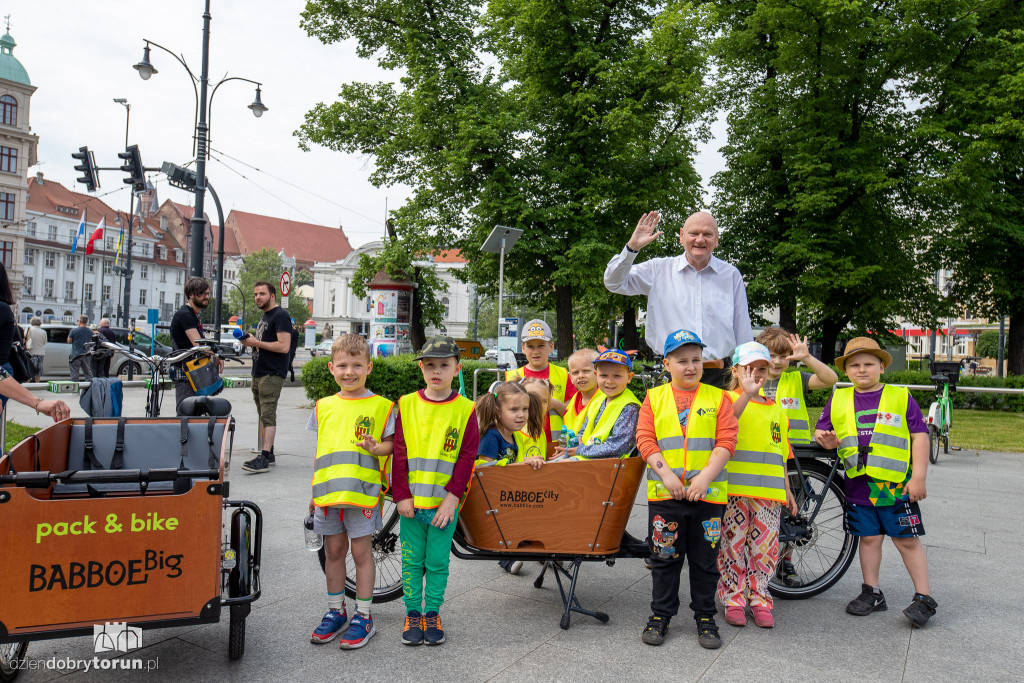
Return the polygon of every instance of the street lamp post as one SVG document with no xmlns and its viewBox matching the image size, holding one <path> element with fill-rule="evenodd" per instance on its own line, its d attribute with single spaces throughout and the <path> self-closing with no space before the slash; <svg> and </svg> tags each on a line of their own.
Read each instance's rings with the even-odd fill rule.
<svg viewBox="0 0 1024 683">
<path fill-rule="evenodd" d="M 196 95 L 195 132 L 194 138 L 196 158 L 195 208 L 191 223 L 191 239 L 190 268 L 192 277 L 203 277 L 204 231 L 205 224 L 204 211 L 206 184 L 206 163 L 209 153 L 209 124 L 212 102 L 212 94 L 209 107 L 207 96 L 209 77 L 210 0 L 206 0 L 203 18 L 203 34 L 201 72 L 198 79 L 183 59 L 165 47 L 145 38 L 143 59 L 134 66 L 143 80 L 147 80 L 159 71 L 150 63 L 150 46 L 157 47 L 171 55 L 185 68 L 192 80 Z M 240 80 L 256 84 L 256 98 L 248 107 L 258 119 L 268 109 L 261 101 L 261 83 L 240 77 L 226 77 L 214 85 L 213 94 L 225 81 Z"/>
</svg>

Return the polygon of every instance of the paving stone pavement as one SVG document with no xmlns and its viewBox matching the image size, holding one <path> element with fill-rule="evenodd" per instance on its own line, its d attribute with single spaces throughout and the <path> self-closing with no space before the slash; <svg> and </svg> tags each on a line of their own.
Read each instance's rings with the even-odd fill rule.
<svg viewBox="0 0 1024 683">
<path fill-rule="evenodd" d="M 250 475 L 238 467 L 256 441 L 255 411 L 248 389 L 227 390 L 238 424 L 231 476 L 231 497 L 254 501 L 265 513 L 262 595 L 247 620 L 246 656 L 236 663 L 227 659 L 227 614 L 219 624 L 146 631 L 144 647 L 126 656 L 156 662 L 159 668 L 146 672 L 26 670 L 19 680 L 36 682 L 65 677 L 75 680 L 190 681 L 307 681 L 327 679 L 417 681 L 627 680 L 653 678 L 686 681 L 781 680 L 792 681 L 1020 681 L 1024 676 L 1024 621 L 1019 584 L 1024 506 L 1015 503 L 1024 487 L 1024 455 L 974 451 L 950 452 L 928 471 L 928 499 L 922 503 L 932 591 L 940 610 L 925 630 L 912 630 L 902 613 L 914 589 L 893 545 L 885 546 L 881 577 L 890 610 L 861 618 L 847 616 L 843 606 L 860 591 L 860 571 L 856 562 L 836 587 L 808 601 L 777 601 L 775 629 L 735 628 L 718 619 L 724 643 L 717 652 L 700 649 L 689 616 L 684 612 L 674 621 L 665 644 L 657 649 L 641 644 L 639 635 L 649 613 L 650 577 L 640 560 L 619 560 L 612 568 L 598 562 L 583 566 L 578 594 L 583 604 L 609 613 L 609 624 L 574 614 L 570 630 L 559 629 L 560 599 L 551 577 L 540 590 L 532 587 L 539 565 L 528 563 L 520 576 L 508 576 L 492 562 L 453 560 L 443 613 L 448 642 L 440 647 L 405 647 L 399 642 L 404 609 L 399 601 L 374 606 L 375 636 L 356 652 L 309 644 L 309 635 L 325 611 L 325 585 L 315 556 L 304 549 L 300 525 L 309 501 L 315 435 L 304 430 L 311 406 L 300 388 L 285 388 L 280 401 L 276 452 L 279 465 L 266 474 Z M 93 659 L 91 637 L 32 642 L 27 655 L 42 667 L 49 658 Z M 628 527 L 635 535 L 645 535 L 646 503 L 639 496 Z M 24 406 L 11 404 L 10 420 L 42 426 L 46 422 Z M 142 406 L 143 390 L 127 390 L 126 406 Z M 688 604 L 684 579 L 682 602 Z M 75 403 L 73 415 L 84 415 Z"/>
</svg>

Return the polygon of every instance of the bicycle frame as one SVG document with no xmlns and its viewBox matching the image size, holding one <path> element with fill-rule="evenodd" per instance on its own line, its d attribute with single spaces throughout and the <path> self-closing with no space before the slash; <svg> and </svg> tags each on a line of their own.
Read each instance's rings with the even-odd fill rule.
<svg viewBox="0 0 1024 683">
<path fill-rule="evenodd" d="M 810 523 L 815 520 L 820 510 L 828 491 L 828 487 L 837 475 L 841 461 L 837 454 L 833 451 L 828 451 L 815 445 L 793 445 L 794 456 L 793 461 L 798 479 L 799 491 L 803 492 L 807 500 L 813 501 L 813 507 L 806 518 L 806 523 Z M 821 493 L 814 493 L 813 488 L 808 485 L 800 462 L 802 458 L 807 459 L 820 460 L 823 456 L 828 458 L 831 462 L 829 474 Z M 807 539 L 806 524 L 794 524 L 790 515 L 783 515 L 780 525 L 779 544 L 795 542 Z"/>
</svg>

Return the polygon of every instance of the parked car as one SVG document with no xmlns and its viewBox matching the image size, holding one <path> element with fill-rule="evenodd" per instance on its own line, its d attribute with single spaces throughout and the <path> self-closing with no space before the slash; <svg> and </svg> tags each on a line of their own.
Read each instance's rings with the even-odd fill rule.
<svg viewBox="0 0 1024 683">
<path fill-rule="evenodd" d="M 57 323 L 45 323 L 41 327 L 47 334 L 42 379 L 70 377 L 69 361 L 71 345 L 67 342 L 68 336 L 74 325 Z M 112 357 L 110 369 L 112 375 L 127 377 L 129 364 L 133 365 L 134 373 L 138 374 L 143 370 L 137 362 L 130 361 L 118 352 Z M 150 353 L 150 338 L 148 334 L 136 331 L 134 335 L 134 344 L 146 354 Z M 127 328 L 112 328 L 118 343 L 127 344 Z M 155 354 L 164 355 L 171 352 L 171 348 L 155 341 Z"/>
<path fill-rule="evenodd" d="M 497 361 L 498 357 L 498 348 L 488 348 L 482 358 L 488 361 Z"/>
<path fill-rule="evenodd" d="M 323 356 L 329 356 L 334 339 L 328 339 L 322 341 L 310 349 L 310 353 L 312 357 Z"/>
</svg>

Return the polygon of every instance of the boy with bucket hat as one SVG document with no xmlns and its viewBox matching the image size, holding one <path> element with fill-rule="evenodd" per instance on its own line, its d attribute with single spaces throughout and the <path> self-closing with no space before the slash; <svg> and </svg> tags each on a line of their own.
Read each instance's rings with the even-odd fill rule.
<svg viewBox="0 0 1024 683">
<path fill-rule="evenodd" d="M 846 612 L 860 617 L 888 608 L 879 586 L 879 573 L 884 537 L 890 537 L 900 553 L 914 585 L 915 595 L 904 613 L 914 627 L 922 627 L 935 614 L 937 603 L 929 594 L 927 559 L 920 537 L 925 534 L 918 502 L 926 497 L 925 479 L 928 462 L 928 431 L 919 407 L 907 389 L 881 383 L 881 374 L 893 359 L 872 338 L 858 337 L 848 341 L 844 355 L 834 360 L 839 371 L 846 373 L 854 386 L 836 390 L 824 408 L 816 426 L 815 440 L 823 447 L 837 450 L 844 467 L 844 487 L 847 499 L 846 524 L 852 534 L 860 538 L 860 560 L 863 576 L 862 593 L 847 605 Z"/>
</svg>

